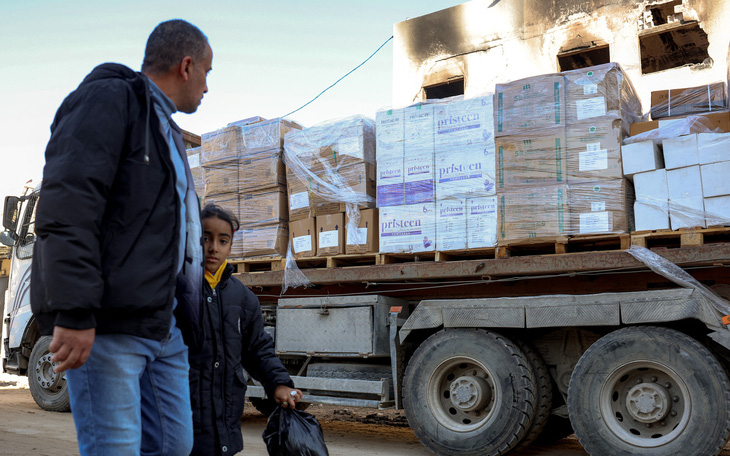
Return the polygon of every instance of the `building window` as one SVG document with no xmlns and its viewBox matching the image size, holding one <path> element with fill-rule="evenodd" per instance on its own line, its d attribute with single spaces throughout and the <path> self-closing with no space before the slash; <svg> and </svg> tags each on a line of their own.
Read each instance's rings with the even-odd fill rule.
<svg viewBox="0 0 730 456">
<path fill-rule="evenodd" d="M 595 46 L 586 49 L 576 50 L 559 54 L 558 59 L 559 71 L 568 71 L 602 64 L 611 63 L 609 45 Z"/>
<path fill-rule="evenodd" d="M 427 87 L 423 87 L 425 99 L 441 99 L 464 94 L 464 78 L 463 77 L 456 79 L 456 78 L 443 83 L 432 85 Z"/>
</svg>

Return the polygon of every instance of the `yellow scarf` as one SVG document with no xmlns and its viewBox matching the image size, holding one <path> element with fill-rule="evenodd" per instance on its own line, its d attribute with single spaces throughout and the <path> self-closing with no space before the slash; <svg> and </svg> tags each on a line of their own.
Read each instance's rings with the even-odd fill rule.
<svg viewBox="0 0 730 456">
<path fill-rule="evenodd" d="M 224 271 L 227 265 L 227 260 L 225 260 L 221 266 L 217 271 L 215 275 L 211 274 L 209 271 L 205 270 L 205 278 L 209 284 L 211 289 L 215 289 L 218 284 L 219 284 L 222 277 Z"/>
</svg>

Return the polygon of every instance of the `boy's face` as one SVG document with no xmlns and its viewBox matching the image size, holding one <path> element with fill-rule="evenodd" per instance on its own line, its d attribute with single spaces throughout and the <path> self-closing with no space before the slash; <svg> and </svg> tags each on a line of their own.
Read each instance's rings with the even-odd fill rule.
<svg viewBox="0 0 730 456">
<path fill-rule="evenodd" d="M 232 233 L 231 225 L 227 222 L 216 217 L 211 217 L 203 220 L 202 224 L 203 226 L 204 241 L 205 267 L 208 272 L 215 274 L 223 263 L 231 251 Z"/>
</svg>

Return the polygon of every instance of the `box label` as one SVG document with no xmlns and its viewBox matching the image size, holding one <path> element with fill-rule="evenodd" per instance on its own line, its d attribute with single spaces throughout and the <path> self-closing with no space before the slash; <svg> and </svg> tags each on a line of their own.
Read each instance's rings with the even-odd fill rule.
<svg viewBox="0 0 730 456">
<path fill-rule="evenodd" d="M 319 248 L 325 248 L 338 247 L 339 243 L 339 230 L 332 230 L 330 231 L 323 231 L 319 232 L 318 243 Z"/>
<path fill-rule="evenodd" d="M 309 195 L 307 191 L 301 192 L 290 195 L 290 209 L 293 210 L 309 207 Z"/>
<path fill-rule="evenodd" d="M 606 106 L 604 97 L 593 97 L 585 100 L 576 100 L 577 118 L 580 120 L 593 117 L 602 116 L 606 114 Z"/>
<path fill-rule="evenodd" d="M 197 154 L 189 155 L 188 157 L 189 167 L 191 168 L 195 168 L 200 166 L 200 153 L 195 153 Z"/>
<path fill-rule="evenodd" d="M 367 243 L 367 236 L 368 230 L 367 226 L 362 228 L 358 228 L 355 230 L 347 230 L 347 245 L 363 245 Z"/>
<path fill-rule="evenodd" d="M 591 211 L 594 212 L 598 212 L 605 211 L 606 206 L 605 201 L 601 201 L 603 202 L 592 202 L 591 205 Z"/>
<path fill-rule="evenodd" d="M 609 212 L 593 212 L 587 213 L 580 214 L 580 234 L 590 233 L 605 232 L 610 231 L 610 221 Z"/>
<path fill-rule="evenodd" d="M 305 235 L 303 236 L 297 236 L 293 238 L 293 244 L 292 246 L 294 253 L 298 253 L 310 251 L 313 251 L 312 240 L 311 235 Z"/>
<path fill-rule="evenodd" d="M 583 86 L 583 94 L 586 95 L 593 95 L 598 93 L 598 85 L 596 84 L 587 84 Z"/>
<path fill-rule="evenodd" d="M 579 154 L 579 171 L 592 171 L 608 169 L 608 151 L 604 149 L 600 150 L 583 152 Z"/>
</svg>

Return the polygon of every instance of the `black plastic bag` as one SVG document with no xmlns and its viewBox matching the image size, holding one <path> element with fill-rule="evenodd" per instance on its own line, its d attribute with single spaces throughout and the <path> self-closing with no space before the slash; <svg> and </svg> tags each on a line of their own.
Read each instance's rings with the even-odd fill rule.
<svg viewBox="0 0 730 456">
<path fill-rule="evenodd" d="M 314 416 L 306 412 L 296 409 L 283 408 L 279 406 L 272 413 L 268 419 L 268 424 L 262 435 L 265 442 L 270 456 L 330 456 L 324 441 L 323 431 L 320 424 Z"/>
</svg>

